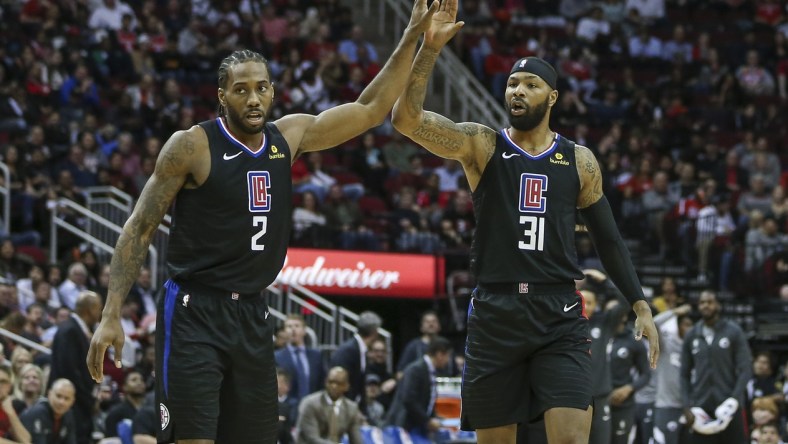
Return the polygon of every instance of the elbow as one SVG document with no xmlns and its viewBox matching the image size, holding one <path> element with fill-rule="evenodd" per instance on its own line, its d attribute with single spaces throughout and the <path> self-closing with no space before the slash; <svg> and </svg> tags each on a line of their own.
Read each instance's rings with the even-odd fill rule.
<svg viewBox="0 0 788 444">
<path fill-rule="evenodd" d="M 404 111 L 400 110 L 395 107 L 392 113 L 392 117 L 391 122 L 393 127 L 399 132 L 405 135 L 409 135 L 412 131 L 414 124 L 417 120 L 407 115 Z"/>
</svg>

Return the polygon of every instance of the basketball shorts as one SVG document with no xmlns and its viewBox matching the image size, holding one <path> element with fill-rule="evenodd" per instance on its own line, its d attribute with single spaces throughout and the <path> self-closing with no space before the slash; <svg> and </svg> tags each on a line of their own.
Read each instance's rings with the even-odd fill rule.
<svg viewBox="0 0 788 444">
<path fill-rule="evenodd" d="M 167 443 L 188 439 L 208 439 L 220 444 L 275 444 L 278 422 L 278 403 L 272 338 L 273 328 L 265 298 L 259 294 L 239 294 L 190 283 L 177 283 L 170 280 L 165 283 L 163 295 L 159 298 L 156 334 L 157 368 L 156 395 L 161 425 L 158 435 L 158 442 Z"/>
<path fill-rule="evenodd" d="M 592 404 L 591 366 L 589 325 L 583 298 L 575 289 L 574 284 L 547 285 L 515 284 L 481 285 L 475 289 L 469 305 L 464 369 L 462 385 L 462 429 L 467 430 L 495 427 L 537 420 L 547 409 L 565 407 L 585 410 Z"/>
</svg>

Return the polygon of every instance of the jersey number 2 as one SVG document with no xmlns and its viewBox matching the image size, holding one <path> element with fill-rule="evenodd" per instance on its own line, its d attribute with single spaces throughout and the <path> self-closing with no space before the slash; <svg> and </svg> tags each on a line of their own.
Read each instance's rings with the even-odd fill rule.
<svg viewBox="0 0 788 444">
<path fill-rule="evenodd" d="M 256 227 L 260 226 L 260 230 L 252 236 L 251 241 L 251 249 L 254 251 L 262 251 L 265 249 L 265 245 L 262 243 L 261 239 L 265 234 L 267 230 L 267 216 L 253 216 L 253 226 Z"/>
<path fill-rule="evenodd" d="M 519 249 L 526 250 L 544 251 L 544 241 L 545 217 L 530 216 L 523 216 L 521 215 L 519 220 L 520 224 L 526 225 L 524 232 L 526 238 L 525 241 L 519 241 L 518 245 Z"/>
</svg>

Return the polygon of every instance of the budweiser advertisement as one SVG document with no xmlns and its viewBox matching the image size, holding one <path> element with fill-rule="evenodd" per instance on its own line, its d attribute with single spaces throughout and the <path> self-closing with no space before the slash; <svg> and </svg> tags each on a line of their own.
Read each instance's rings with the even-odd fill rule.
<svg viewBox="0 0 788 444">
<path fill-rule="evenodd" d="M 320 294 L 356 296 L 419 298 L 431 298 L 443 292 L 443 260 L 431 255 L 381 253 L 289 248 L 284 265 L 277 278 L 278 283 L 289 285 L 298 284 Z"/>
</svg>

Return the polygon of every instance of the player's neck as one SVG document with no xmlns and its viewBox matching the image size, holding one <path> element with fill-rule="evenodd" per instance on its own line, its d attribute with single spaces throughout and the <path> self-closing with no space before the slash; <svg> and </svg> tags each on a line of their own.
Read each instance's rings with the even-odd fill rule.
<svg viewBox="0 0 788 444">
<path fill-rule="evenodd" d="M 553 143 L 556 135 L 545 122 L 531 130 L 525 131 L 518 130 L 512 127 L 507 130 L 512 141 L 516 143 L 519 147 L 528 153 L 533 155 L 537 155 L 548 149 Z"/>
<path fill-rule="evenodd" d="M 263 132 L 261 131 L 256 133 L 250 134 L 244 131 L 231 119 L 225 116 L 223 118 L 232 135 L 239 141 L 243 143 L 246 147 L 253 151 L 257 151 L 262 142 L 263 136 Z"/>
</svg>

